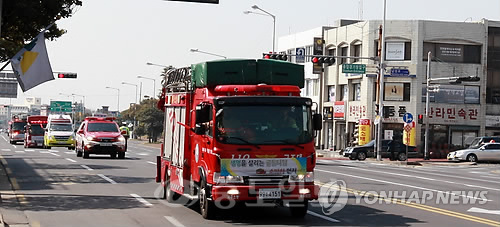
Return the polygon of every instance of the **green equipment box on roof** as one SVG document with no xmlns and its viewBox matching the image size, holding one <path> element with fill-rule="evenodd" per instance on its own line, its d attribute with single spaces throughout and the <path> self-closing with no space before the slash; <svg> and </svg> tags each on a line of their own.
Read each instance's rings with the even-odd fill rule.
<svg viewBox="0 0 500 227">
<path fill-rule="evenodd" d="M 259 59 L 257 60 L 248 60 L 222 60 L 206 62 L 192 65 L 192 79 L 195 87 L 208 87 L 227 84 L 238 85 L 252 85 L 262 83 L 270 85 L 295 85 L 301 88 L 304 88 L 304 70 L 303 65 L 296 64 L 288 62 L 276 60 Z"/>
</svg>

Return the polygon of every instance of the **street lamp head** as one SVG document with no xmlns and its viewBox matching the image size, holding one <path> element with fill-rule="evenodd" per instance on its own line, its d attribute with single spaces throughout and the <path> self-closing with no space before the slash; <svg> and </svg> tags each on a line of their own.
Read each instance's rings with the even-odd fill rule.
<svg viewBox="0 0 500 227">
<path fill-rule="evenodd" d="M 254 5 L 250 8 L 254 9 L 258 9 L 260 8 L 256 5 Z"/>
<path fill-rule="evenodd" d="M 145 63 L 148 65 L 153 65 L 153 63 L 149 62 Z"/>
<path fill-rule="evenodd" d="M 189 50 L 192 52 L 197 52 L 198 50 L 199 49 L 195 49 L 193 48 Z"/>
<path fill-rule="evenodd" d="M 249 14 L 253 12 L 250 11 L 243 11 L 244 14 Z"/>
<path fill-rule="evenodd" d="M 137 78 L 144 78 L 142 76 L 138 75 Z"/>
</svg>

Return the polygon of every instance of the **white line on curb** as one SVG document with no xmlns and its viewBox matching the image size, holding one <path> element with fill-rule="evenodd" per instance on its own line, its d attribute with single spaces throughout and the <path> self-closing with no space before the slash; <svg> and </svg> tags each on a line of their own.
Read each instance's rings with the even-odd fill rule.
<svg viewBox="0 0 500 227">
<path fill-rule="evenodd" d="M 154 205 L 150 203 L 138 195 L 136 194 L 130 194 L 131 196 L 135 198 L 140 202 L 147 206 L 152 206 Z"/>
<path fill-rule="evenodd" d="M 67 160 L 71 162 L 78 162 L 74 160 L 69 158 L 64 158 Z"/>
<path fill-rule="evenodd" d="M 341 221 L 322 215 L 321 215 L 311 211 L 307 211 L 308 214 L 313 216 L 318 217 L 331 222 L 338 223 Z"/>
<path fill-rule="evenodd" d="M 147 163 L 154 165 L 156 165 L 156 163 L 155 162 L 147 161 Z"/>
<path fill-rule="evenodd" d="M 15 151 L 15 153 L 25 153 L 25 151 Z"/>
<path fill-rule="evenodd" d="M 82 167 L 90 171 L 92 171 L 94 170 L 86 165 L 79 165 Z"/>
<path fill-rule="evenodd" d="M 98 176 L 104 179 L 112 184 L 116 184 L 118 183 L 113 180 L 109 178 L 102 174 L 97 174 Z"/>
</svg>

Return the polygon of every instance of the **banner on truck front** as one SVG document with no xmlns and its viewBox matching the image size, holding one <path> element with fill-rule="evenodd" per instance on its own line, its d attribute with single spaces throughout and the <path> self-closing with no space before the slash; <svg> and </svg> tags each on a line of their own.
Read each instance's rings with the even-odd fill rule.
<svg viewBox="0 0 500 227">
<path fill-rule="evenodd" d="M 221 159 L 221 176 L 244 176 L 267 175 L 293 175 L 306 174 L 307 158 L 303 157 L 297 158 L 285 158 L 263 159 Z"/>
</svg>

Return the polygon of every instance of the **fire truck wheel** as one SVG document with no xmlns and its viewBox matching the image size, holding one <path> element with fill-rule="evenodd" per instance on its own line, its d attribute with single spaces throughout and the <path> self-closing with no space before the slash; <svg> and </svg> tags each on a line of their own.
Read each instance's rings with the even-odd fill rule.
<svg viewBox="0 0 500 227">
<path fill-rule="evenodd" d="M 115 159 L 117 157 L 117 153 L 116 152 L 112 152 L 111 154 L 110 152 L 110 157 L 111 159 Z"/>
<path fill-rule="evenodd" d="M 165 183 L 164 190 L 164 196 L 167 201 L 167 202 L 171 203 L 177 201 L 180 197 L 180 195 L 172 190 L 171 187 L 170 180 L 169 177 Z"/>
<path fill-rule="evenodd" d="M 289 208 L 290 208 L 291 216 L 295 218 L 302 218 L 307 214 L 308 206 L 308 202 L 307 200 L 302 203 L 299 203 L 291 204 Z"/>
<path fill-rule="evenodd" d="M 216 209 L 215 211 L 216 207 L 214 205 L 213 201 L 209 201 L 207 195 L 207 190 L 208 190 L 205 179 L 203 179 L 200 185 L 200 190 L 198 195 L 199 195 L 200 212 L 203 218 L 208 219 L 213 219 L 215 215 Z"/>
<path fill-rule="evenodd" d="M 89 157 L 89 152 L 85 151 L 83 151 L 83 157 L 84 159 L 88 159 Z"/>
<path fill-rule="evenodd" d="M 118 154 L 118 158 L 121 159 L 125 159 L 125 152 L 119 152 Z"/>
</svg>

